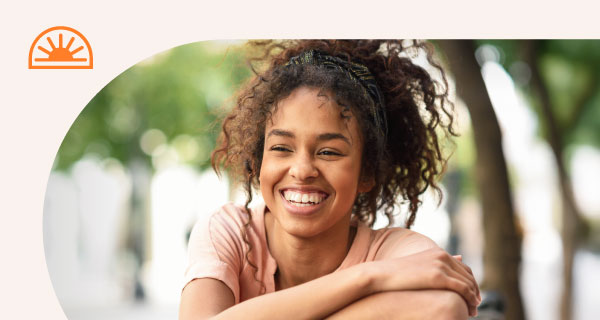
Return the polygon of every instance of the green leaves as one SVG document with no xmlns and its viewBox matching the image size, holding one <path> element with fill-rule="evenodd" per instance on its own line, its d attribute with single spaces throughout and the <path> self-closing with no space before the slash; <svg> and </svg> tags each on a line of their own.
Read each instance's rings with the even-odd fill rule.
<svg viewBox="0 0 600 320">
<path fill-rule="evenodd" d="M 209 164 L 208 156 L 213 148 L 219 128 L 215 123 L 217 119 L 217 111 L 251 73 L 244 64 L 241 50 L 232 44 L 213 42 L 202 42 L 184 45 L 162 52 L 139 63 L 124 72 L 112 81 L 95 96 L 76 119 L 59 149 L 56 167 L 64 170 L 86 154 L 93 154 L 102 158 L 116 158 L 124 164 L 136 157 L 152 162 L 153 157 L 160 157 L 160 153 L 167 149 L 174 150 L 178 161 L 192 164 L 205 169 Z M 165 137 L 164 146 L 155 146 L 152 153 L 144 152 L 140 145 L 140 138 L 149 130 L 162 133 Z"/>
</svg>

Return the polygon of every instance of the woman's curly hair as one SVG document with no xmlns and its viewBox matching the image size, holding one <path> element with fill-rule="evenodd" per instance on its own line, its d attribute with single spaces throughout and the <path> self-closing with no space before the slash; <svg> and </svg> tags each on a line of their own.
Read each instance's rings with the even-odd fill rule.
<svg viewBox="0 0 600 320">
<path fill-rule="evenodd" d="M 266 124 L 277 108 L 277 103 L 289 95 L 295 89 L 302 86 L 315 87 L 331 92 L 340 106 L 355 116 L 360 126 L 363 144 L 361 179 L 367 179 L 374 182 L 374 186 L 369 192 L 358 194 L 353 206 L 353 217 L 372 226 L 376 218 L 376 213 L 379 209 L 387 216 L 390 226 L 394 220 L 394 208 L 401 203 L 407 203 L 409 212 L 405 224 L 408 229 L 413 223 L 421 201 L 419 196 L 430 186 L 441 196 L 441 190 L 436 182 L 445 167 L 446 162 L 438 135 L 456 135 L 453 130 L 453 105 L 448 100 L 448 86 L 444 71 L 432 58 L 433 50 L 429 43 L 417 41 L 385 40 L 289 40 L 285 41 L 256 41 L 248 43 L 252 52 L 259 52 L 259 56 L 249 59 L 249 63 L 255 75 L 237 94 L 237 104 L 224 119 L 217 147 L 212 154 L 212 164 L 217 173 L 222 165 L 243 182 L 247 196 L 246 210 L 252 198 L 252 188 L 258 189 L 260 171 L 263 153 Z M 290 59 L 308 50 L 317 50 L 328 55 L 367 66 L 375 78 L 384 98 L 387 123 L 387 135 L 381 135 L 381 128 L 376 128 L 374 122 L 369 120 L 369 111 L 374 102 L 365 94 L 359 83 L 341 72 L 312 65 L 286 65 Z M 441 83 L 433 78 L 426 69 L 414 63 L 410 56 L 425 51 L 428 64 L 440 73 Z"/>
</svg>

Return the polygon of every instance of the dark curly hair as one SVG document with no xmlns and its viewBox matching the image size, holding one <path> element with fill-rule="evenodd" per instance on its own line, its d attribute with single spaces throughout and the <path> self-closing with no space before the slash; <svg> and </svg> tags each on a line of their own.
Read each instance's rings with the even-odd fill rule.
<svg viewBox="0 0 600 320">
<path fill-rule="evenodd" d="M 436 181 L 444 170 L 447 158 L 443 157 L 440 136 L 456 135 L 453 129 L 453 104 L 448 101 L 448 86 L 444 71 L 432 58 L 433 49 L 430 43 L 418 41 L 384 40 L 289 40 L 285 41 L 254 41 L 249 43 L 249 51 L 256 56 L 247 60 L 255 75 L 238 93 L 235 106 L 224 119 L 218 144 L 211 157 L 212 166 L 219 175 L 222 166 L 243 183 L 247 196 L 246 211 L 252 199 L 252 188 L 259 189 L 259 180 L 264 144 L 266 123 L 275 112 L 279 101 L 290 95 L 292 91 L 302 86 L 315 87 L 330 92 L 341 107 L 341 115 L 351 114 L 356 117 L 360 128 L 363 145 L 361 178 L 375 183 L 369 192 L 361 193 L 356 197 L 353 207 L 353 218 L 372 226 L 375 221 L 377 211 L 381 210 L 388 217 L 388 225 L 392 225 L 394 220 L 393 211 L 397 204 L 407 203 L 409 213 L 404 225 L 408 228 L 413 224 L 421 201 L 419 197 L 430 186 L 436 191 L 441 202 L 441 191 Z M 383 136 L 370 117 L 374 102 L 357 81 L 351 79 L 343 72 L 313 65 L 287 65 L 291 58 L 310 50 L 316 50 L 327 55 L 366 66 L 373 75 L 385 101 L 385 117 L 387 121 L 387 134 Z M 440 74 L 441 84 L 426 69 L 414 63 L 410 57 L 424 51 L 429 65 Z M 249 245 L 246 230 L 249 225 L 249 220 L 242 231 L 245 242 Z M 248 258 L 251 248 L 246 254 L 246 259 L 255 267 Z"/>
</svg>

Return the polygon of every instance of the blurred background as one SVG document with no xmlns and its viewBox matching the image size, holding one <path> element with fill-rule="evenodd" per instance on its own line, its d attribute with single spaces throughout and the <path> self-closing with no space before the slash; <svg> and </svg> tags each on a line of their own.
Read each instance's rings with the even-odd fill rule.
<svg viewBox="0 0 600 320">
<path fill-rule="evenodd" d="M 596 292 L 600 283 L 600 41 L 566 40 L 488 41 L 434 41 L 439 61 L 445 66 L 455 106 L 458 136 L 447 148 L 453 154 L 443 181 L 444 197 L 440 207 L 432 194 L 426 193 L 413 229 L 429 236 L 449 252 L 463 254 L 463 261 L 471 266 L 483 289 L 503 297 L 505 319 L 600 319 L 600 301 Z M 48 183 L 44 212 L 44 243 L 49 274 L 61 305 L 68 319 L 176 319 L 186 260 L 187 239 L 194 222 L 202 215 L 210 214 L 227 201 L 242 203 L 245 196 L 224 176 L 219 180 L 210 167 L 210 155 L 220 128 L 219 116 L 233 104 L 232 95 L 251 74 L 245 62 L 244 42 L 212 42 L 183 45 L 148 58 L 119 75 L 95 96 L 76 119 L 60 147 Z M 411 59 L 431 70 L 420 51 L 410 55 Z M 375 228 L 385 227 L 388 221 L 378 219 Z"/>
</svg>

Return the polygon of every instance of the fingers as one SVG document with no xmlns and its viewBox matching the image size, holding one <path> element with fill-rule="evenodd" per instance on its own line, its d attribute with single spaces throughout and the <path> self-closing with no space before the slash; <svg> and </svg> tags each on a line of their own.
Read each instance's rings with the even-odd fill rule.
<svg viewBox="0 0 600 320">
<path fill-rule="evenodd" d="M 385 281 L 381 282 L 381 291 L 413 289 L 444 289 L 453 291 L 460 295 L 465 301 L 469 309 L 469 313 L 473 316 L 481 300 L 479 288 L 470 268 L 462 263 L 462 256 L 452 256 L 440 248 L 434 248 L 408 256 L 402 257 L 392 263 L 387 264 Z M 399 269 L 415 276 L 409 277 L 404 276 L 396 278 Z M 401 261 L 401 265 L 397 264 Z M 395 281 L 388 281 L 392 279 Z"/>
<path fill-rule="evenodd" d="M 479 302 L 481 302 L 481 297 L 480 290 L 475 279 L 473 274 L 471 268 L 466 265 L 466 264 L 462 263 L 462 255 L 454 255 L 456 256 L 452 256 L 459 261 L 459 265 L 458 270 L 465 276 L 470 280 L 471 280 L 474 285 Z"/>
<path fill-rule="evenodd" d="M 472 271 L 471 268 L 466 265 L 461 263 L 461 264 L 465 269 L 468 273 L 469 277 L 469 279 L 473 281 L 474 286 L 476 290 L 477 297 L 480 303 L 482 299 L 481 300 L 481 296 L 480 289 L 476 280 L 475 279 Z"/>
<path fill-rule="evenodd" d="M 447 272 L 448 280 L 447 284 L 448 288 L 456 292 L 462 296 L 465 300 L 470 308 L 475 308 L 479 305 L 480 301 L 478 296 L 477 285 L 470 279 L 469 279 L 460 273 L 452 269 L 448 269 Z"/>
<path fill-rule="evenodd" d="M 471 269 L 466 265 L 462 263 L 462 255 L 455 255 L 450 258 L 450 256 L 446 254 L 441 254 L 437 257 L 449 268 L 446 272 L 447 277 L 449 277 L 448 282 L 448 288 L 460 294 L 466 301 L 471 315 L 474 308 L 475 311 L 481 300 L 480 291 Z"/>
<path fill-rule="evenodd" d="M 477 307 L 470 307 L 468 308 L 469 310 L 469 316 L 474 317 L 478 315 L 477 311 Z"/>
<path fill-rule="evenodd" d="M 475 316 L 477 312 L 477 305 L 474 305 L 472 301 L 474 296 L 472 292 L 468 292 L 470 291 L 466 285 L 460 281 L 454 278 L 448 278 L 448 282 L 447 287 L 451 290 L 458 294 L 464 301 L 466 305 L 468 310 L 469 316 Z"/>
</svg>

